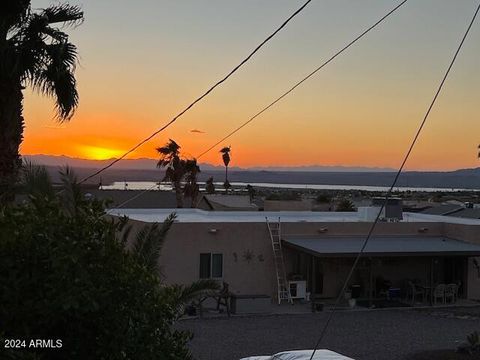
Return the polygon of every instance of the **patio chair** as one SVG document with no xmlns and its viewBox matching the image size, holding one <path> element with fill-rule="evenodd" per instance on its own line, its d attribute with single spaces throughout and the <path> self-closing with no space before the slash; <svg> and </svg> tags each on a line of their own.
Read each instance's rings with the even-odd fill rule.
<svg viewBox="0 0 480 360">
<path fill-rule="evenodd" d="M 421 297 L 423 302 L 425 298 L 425 290 L 416 286 L 412 281 L 408 281 L 407 296 L 407 301 L 410 296 L 411 298 L 411 304 L 414 305 L 417 296 Z"/>
<path fill-rule="evenodd" d="M 458 295 L 458 285 L 454 283 L 452 283 L 445 286 L 445 302 L 450 302 L 448 301 L 450 298 L 451 302 L 452 303 L 456 303 Z"/>
<path fill-rule="evenodd" d="M 441 303 L 445 303 L 445 291 L 446 285 L 444 284 L 440 284 L 436 286 L 433 291 L 433 302 L 435 306 L 437 302 L 437 299 L 441 299 Z"/>
</svg>

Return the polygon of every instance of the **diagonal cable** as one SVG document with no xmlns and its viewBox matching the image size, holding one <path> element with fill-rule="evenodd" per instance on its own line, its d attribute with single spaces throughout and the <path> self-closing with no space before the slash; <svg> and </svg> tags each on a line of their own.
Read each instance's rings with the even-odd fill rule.
<svg viewBox="0 0 480 360">
<path fill-rule="evenodd" d="M 385 207 L 392 192 L 402 172 L 407 161 L 410 156 L 432 110 L 453 66 L 462 47 L 475 20 L 480 9 L 480 2 L 460 42 L 448 67 L 423 118 L 417 131 L 407 151 L 392 183 L 388 191 L 376 217 L 369 230 L 361 248 L 350 270 L 333 307 L 316 343 L 311 355 L 310 360 L 312 360 L 333 318 L 336 309 L 346 289 L 356 267 L 371 237 L 380 218 L 382 212 Z"/>
<path fill-rule="evenodd" d="M 276 104 L 313 76 L 337 57 L 353 45 L 381 23 L 408 1 L 404 0 L 396 6 L 372 25 L 346 45 L 335 53 L 335 54 L 303 78 L 277 98 L 259 111 L 245 122 L 232 131 L 203 152 L 198 155 L 197 159 L 209 152 L 224 141 L 239 131 Z"/>
<path fill-rule="evenodd" d="M 331 62 L 342 53 L 376 27 L 408 1 L 404 0 L 382 17 L 376 22 L 347 44 L 305 77 L 295 84 L 288 90 L 275 100 L 258 112 L 247 121 L 200 154 L 197 159 L 206 154 L 222 142 L 240 130 L 251 122 L 256 118 L 273 106 L 289 94 L 306 81 Z M 144 190 L 140 193 L 134 196 L 135 199 L 144 194 L 154 189 L 155 186 Z M 121 208 L 134 199 L 129 199 L 110 210 Z"/>
<path fill-rule="evenodd" d="M 246 63 L 269 41 L 278 33 L 297 15 L 313 0 L 308 0 L 288 18 L 270 35 L 264 40 L 243 60 L 226 75 L 212 86 L 205 92 L 191 103 L 168 122 L 149 136 L 143 140 L 119 157 L 107 165 L 80 181 L 81 184 L 98 175 L 122 160 L 141 146 L 146 143 L 175 122 L 179 118 L 207 96 L 217 87 L 223 83 Z"/>
</svg>

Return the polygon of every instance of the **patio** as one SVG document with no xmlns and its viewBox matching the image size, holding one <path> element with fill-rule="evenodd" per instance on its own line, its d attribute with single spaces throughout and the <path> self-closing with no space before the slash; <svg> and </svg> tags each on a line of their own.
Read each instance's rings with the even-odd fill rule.
<svg viewBox="0 0 480 360">
<path fill-rule="evenodd" d="M 385 236 L 371 238 L 349 282 L 344 296 L 341 300 L 340 307 L 361 307 L 372 308 L 439 305 L 453 304 L 467 299 L 468 285 L 468 257 L 480 255 L 480 246 L 446 238 L 427 236 Z M 362 245 L 364 237 L 323 237 L 285 236 L 283 242 L 289 277 L 304 280 L 310 298 L 317 303 L 329 304 L 337 296 L 354 262 L 355 257 Z"/>
</svg>

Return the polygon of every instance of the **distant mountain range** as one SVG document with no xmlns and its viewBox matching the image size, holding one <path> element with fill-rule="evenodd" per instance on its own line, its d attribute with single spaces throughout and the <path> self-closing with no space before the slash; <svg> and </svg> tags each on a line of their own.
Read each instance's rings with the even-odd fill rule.
<svg viewBox="0 0 480 360">
<path fill-rule="evenodd" d="M 229 168 L 229 182 L 260 183 L 338 185 L 381 186 L 390 186 L 396 173 L 391 169 L 360 167 L 324 166 L 302 166 L 298 167 L 258 167 L 243 169 L 236 167 Z M 409 187 L 471 189 L 480 189 L 480 168 L 462 169 L 452 171 L 407 171 L 402 173 L 396 184 L 400 187 Z M 152 159 L 137 159 L 135 160 L 124 160 L 87 182 L 91 184 L 107 184 L 117 181 L 160 181 L 164 175 L 163 171 L 156 168 L 156 161 Z M 46 165 L 54 181 L 59 182 L 58 167 L 68 165 L 75 169 L 77 176 L 81 179 L 91 174 L 96 170 L 108 164 L 112 160 L 91 160 L 79 159 L 62 156 L 38 155 L 23 156 L 38 164 Z M 199 181 L 204 181 L 211 176 L 217 181 L 224 181 L 224 167 L 207 164 L 200 164 L 202 170 L 199 177 Z"/>
<path fill-rule="evenodd" d="M 309 172 L 391 172 L 396 170 L 389 168 L 367 167 L 330 166 L 312 165 L 307 165 L 303 166 L 275 166 L 240 168 L 242 167 L 229 167 L 233 171 L 286 171 Z M 94 160 L 75 158 L 64 156 L 56 156 L 39 154 L 37 155 L 25 155 L 24 158 L 36 163 L 48 166 L 63 166 L 68 165 L 77 168 L 100 168 L 108 164 L 115 159 L 101 160 Z M 151 170 L 156 168 L 157 160 L 144 158 L 138 159 L 125 159 L 116 164 L 115 168 L 120 170 Z M 224 169 L 223 165 L 214 165 L 206 163 L 200 163 L 201 169 L 205 171 L 222 170 Z"/>
</svg>

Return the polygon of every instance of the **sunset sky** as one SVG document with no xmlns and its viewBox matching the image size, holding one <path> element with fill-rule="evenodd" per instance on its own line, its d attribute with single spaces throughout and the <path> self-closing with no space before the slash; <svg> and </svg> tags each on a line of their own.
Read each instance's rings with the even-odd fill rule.
<svg viewBox="0 0 480 360">
<path fill-rule="evenodd" d="M 304 2 L 291 0 L 136 0 L 84 0 L 80 2 L 71 0 L 70 4 L 80 4 L 85 12 L 85 23 L 75 29 L 68 29 L 71 39 L 78 47 L 81 58 L 77 73 L 81 104 L 70 123 L 58 124 L 53 117 L 53 102 L 27 90 L 24 104 L 26 125 L 22 154 L 50 154 L 92 159 L 103 159 L 118 156 L 167 122 L 192 100 L 223 76 Z M 222 145 L 232 145 L 232 166 L 324 165 L 397 167 L 473 14 L 477 0 L 410 0 L 399 11 L 292 94 Z M 196 156 L 251 116 L 312 70 L 396 5 L 400 1 L 373 0 L 315 0 L 233 77 L 164 132 L 132 154 L 129 158 L 156 157 L 155 148 L 171 138 L 181 144 L 186 156 Z M 411 169 L 452 169 L 479 166 L 476 147 L 480 141 L 480 118 L 478 111 L 480 100 L 480 18 L 470 34 L 407 167 Z M 221 157 L 216 149 L 203 157 L 201 161 L 219 165 Z M 45 0 L 32 0 L 33 7 L 40 8 L 56 2 Z"/>
</svg>

